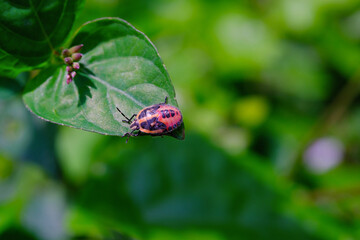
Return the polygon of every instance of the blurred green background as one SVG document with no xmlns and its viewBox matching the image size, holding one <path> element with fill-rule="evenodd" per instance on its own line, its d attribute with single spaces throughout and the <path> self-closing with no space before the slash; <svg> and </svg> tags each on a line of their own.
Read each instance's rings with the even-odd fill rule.
<svg viewBox="0 0 360 240">
<path fill-rule="evenodd" d="M 124 19 L 149 36 L 158 49 L 173 81 L 186 127 L 186 138 L 183 142 L 169 137 L 161 138 L 143 137 L 133 138 L 125 145 L 125 139 L 100 135 L 44 122 L 29 113 L 18 96 L 11 91 L 22 85 L 29 76 L 21 73 L 17 84 L 0 93 L 0 239 L 9 240 L 117 239 L 156 240 L 325 239 L 360 239 L 360 100 L 359 96 L 360 30 L 360 2 L 355 0 L 253 0 L 241 1 L 171 0 L 87 0 L 76 22 L 76 28 L 86 21 L 101 17 L 117 16 Z"/>
</svg>

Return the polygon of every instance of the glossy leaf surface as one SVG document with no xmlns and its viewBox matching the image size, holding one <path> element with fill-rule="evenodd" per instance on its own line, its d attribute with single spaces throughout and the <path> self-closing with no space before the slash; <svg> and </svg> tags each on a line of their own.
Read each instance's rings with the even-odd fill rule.
<svg viewBox="0 0 360 240">
<path fill-rule="evenodd" d="M 76 12 L 83 0 L 67 0 L 63 1 L 59 0 L 49 0 L 45 1 L 39 0 L 5 0 L 0 2 L 0 75 L 5 76 L 14 77 L 23 71 L 26 71 L 43 64 L 50 58 L 52 52 L 62 44 L 68 36 L 74 21 Z"/>
<path fill-rule="evenodd" d="M 130 117 L 146 106 L 162 102 L 168 96 L 170 104 L 176 106 L 175 92 L 168 74 L 156 49 L 147 37 L 128 23 L 118 18 L 106 18 L 87 23 L 81 27 L 71 45 L 84 44 L 83 50 L 84 56 L 81 62 L 81 67 L 72 83 L 66 85 L 65 74 L 66 76 L 65 66 L 58 68 L 54 67 L 41 72 L 35 79 L 29 82 L 24 95 L 24 101 L 30 110 L 43 119 L 56 123 L 108 135 L 122 135 L 129 131 L 129 125 L 121 121 L 125 118 L 116 110 L 117 106 L 126 116 Z M 182 130 L 175 134 L 175 138 L 182 138 Z"/>
</svg>

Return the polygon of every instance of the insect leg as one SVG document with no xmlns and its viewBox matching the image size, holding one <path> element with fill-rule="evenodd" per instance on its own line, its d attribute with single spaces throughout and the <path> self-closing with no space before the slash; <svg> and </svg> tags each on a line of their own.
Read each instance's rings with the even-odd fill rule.
<svg viewBox="0 0 360 240">
<path fill-rule="evenodd" d="M 130 137 L 132 132 L 130 133 L 126 133 L 121 137 L 126 137 L 127 135 L 126 143 L 127 143 Z"/>
<path fill-rule="evenodd" d="M 127 138 L 126 143 L 127 143 L 130 137 L 131 136 L 135 136 L 135 137 L 139 135 L 138 133 L 136 134 L 134 134 L 134 131 L 136 130 L 132 130 L 129 134 L 129 132 L 125 133 L 122 137 L 126 137 L 127 135 Z"/>
<path fill-rule="evenodd" d="M 165 99 L 164 104 L 167 104 L 168 102 L 168 96 L 166 96 Z"/>
</svg>

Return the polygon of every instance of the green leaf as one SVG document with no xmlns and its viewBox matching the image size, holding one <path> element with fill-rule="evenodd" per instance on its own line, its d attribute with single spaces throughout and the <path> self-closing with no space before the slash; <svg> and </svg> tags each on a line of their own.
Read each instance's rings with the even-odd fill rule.
<svg viewBox="0 0 360 240">
<path fill-rule="evenodd" d="M 83 50 L 84 56 L 81 62 L 81 67 L 72 83 L 66 85 L 66 73 L 65 66 L 59 68 L 53 67 L 41 72 L 36 78 L 28 82 L 24 96 L 24 102 L 33 113 L 46 120 L 56 123 L 102 134 L 115 135 L 122 135 L 129 131 L 129 125 L 121 121 L 125 118 L 116 110 L 117 106 L 125 115 L 130 117 L 146 106 L 163 102 L 167 95 L 170 104 L 178 107 L 175 97 L 175 92 L 165 67 L 155 47 L 147 37 L 124 20 L 116 18 L 104 18 L 87 23 L 79 29 L 72 45 L 84 44 Z M 182 140 L 184 128 L 181 127 L 171 135 Z"/>
<path fill-rule="evenodd" d="M 49 0 L 45 1 L 39 0 L 6 0 L 0 2 L 0 75 L 10 77 L 14 77 L 23 71 L 26 71 L 39 66 L 48 60 L 52 52 L 61 45 L 68 36 L 74 21 L 76 11 L 83 0 Z"/>
</svg>

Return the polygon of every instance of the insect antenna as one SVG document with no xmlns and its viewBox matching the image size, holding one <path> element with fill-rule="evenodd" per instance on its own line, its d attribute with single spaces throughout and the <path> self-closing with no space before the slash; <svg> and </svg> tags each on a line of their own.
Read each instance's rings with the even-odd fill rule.
<svg viewBox="0 0 360 240">
<path fill-rule="evenodd" d="M 121 111 L 117 106 L 116 108 L 122 115 L 122 116 L 126 118 L 127 119 L 122 121 L 129 124 L 130 124 L 132 120 L 136 115 L 137 114 L 135 114 L 131 116 L 133 117 L 129 118 L 123 113 Z"/>
</svg>

